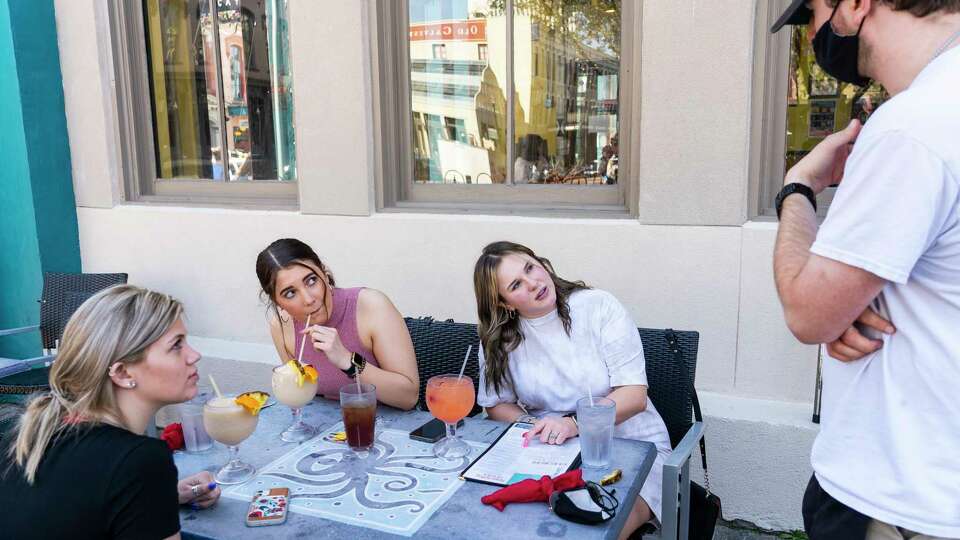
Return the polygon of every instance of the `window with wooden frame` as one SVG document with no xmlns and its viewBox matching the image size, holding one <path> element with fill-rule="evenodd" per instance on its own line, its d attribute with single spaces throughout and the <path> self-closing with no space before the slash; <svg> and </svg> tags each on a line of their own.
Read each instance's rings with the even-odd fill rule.
<svg viewBox="0 0 960 540">
<path fill-rule="evenodd" d="M 630 160 L 631 110 L 638 97 L 632 91 L 638 71 L 632 64 L 640 58 L 634 46 L 639 14 L 633 2 L 614 0 L 401 0 L 371 3 L 374 22 L 373 36 L 375 117 L 379 208 L 389 210 L 565 215 L 630 216 L 635 170 Z"/>
<path fill-rule="evenodd" d="M 293 113 L 293 85 L 290 70 L 287 7 L 288 0 L 110 0 L 110 8 L 117 87 L 122 162 L 128 201 L 291 207 L 296 205 L 296 158 Z"/>
</svg>

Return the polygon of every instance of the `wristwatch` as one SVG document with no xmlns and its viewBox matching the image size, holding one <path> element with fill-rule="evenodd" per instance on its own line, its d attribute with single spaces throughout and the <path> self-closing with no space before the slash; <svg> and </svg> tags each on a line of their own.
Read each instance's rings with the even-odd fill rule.
<svg viewBox="0 0 960 540">
<path fill-rule="evenodd" d="M 356 352 L 354 352 L 351 357 L 350 368 L 341 370 L 349 377 L 352 378 L 359 377 L 366 365 L 366 360 L 363 356 Z"/>
<path fill-rule="evenodd" d="M 811 188 L 801 183 L 794 182 L 786 185 L 780 191 L 775 200 L 775 206 L 778 220 L 780 219 L 782 211 L 782 206 L 785 199 L 790 195 L 796 193 L 804 195 L 810 202 L 815 212 L 817 211 L 816 196 Z"/>
</svg>

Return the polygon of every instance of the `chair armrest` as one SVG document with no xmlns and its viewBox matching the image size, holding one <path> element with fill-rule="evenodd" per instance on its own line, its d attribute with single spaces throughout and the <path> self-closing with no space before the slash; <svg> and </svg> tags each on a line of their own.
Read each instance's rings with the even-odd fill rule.
<svg viewBox="0 0 960 540">
<path fill-rule="evenodd" d="M 45 367 L 50 365 L 55 360 L 55 356 L 50 355 L 21 360 L 0 358 L 0 378 L 2 378 L 24 372 L 37 367 Z"/>
<path fill-rule="evenodd" d="M 664 466 L 665 470 L 678 470 L 691 457 L 692 453 L 697 446 L 704 433 L 704 424 L 701 422 L 695 422 L 687 432 L 677 446 L 673 450 L 669 458 L 664 461 Z"/>
<path fill-rule="evenodd" d="M 40 327 L 39 325 L 34 325 L 30 326 L 8 329 L 0 329 L 0 336 L 15 335 L 35 331 L 39 331 Z"/>
<path fill-rule="evenodd" d="M 704 426 L 702 422 L 695 422 L 687 432 L 668 458 L 664 461 L 662 485 L 661 538 L 665 540 L 672 540 L 678 538 L 684 540 L 688 539 L 690 486 L 689 475 L 689 465 L 691 456 L 704 434 Z"/>
</svg>

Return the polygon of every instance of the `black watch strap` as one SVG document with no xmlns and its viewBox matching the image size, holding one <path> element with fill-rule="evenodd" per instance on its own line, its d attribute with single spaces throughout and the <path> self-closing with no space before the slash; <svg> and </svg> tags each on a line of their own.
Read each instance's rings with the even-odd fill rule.
<svg viewBox="0 0 960 540">
<path fill-rule="evenodd" d="M 354 378 L 360 374 L 365 366 L 365 360 L 363 356 L 356 352 L 354 352 L 351 357 L 350 368 L 341 370 L 349 377 Z"/>
<path fill-rule="evenodd" d="M 775 202 L 775 207 L 778 220 L 780 219 L 784 200 L 790 195 L 796 193 L 804 195 L 810 202 L 815 212 L 817 211 L 816 196 L 811 188 L 803 184 L 794 182 L 788 184 L 783 187 L 777 196 Z"/>
</svg>

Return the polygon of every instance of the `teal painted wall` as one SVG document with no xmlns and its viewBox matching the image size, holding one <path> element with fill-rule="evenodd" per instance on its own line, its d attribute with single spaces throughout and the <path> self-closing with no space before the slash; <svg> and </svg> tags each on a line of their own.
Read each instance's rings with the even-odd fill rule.
<svg viewBox="0 0 960 540">
<path fill-rule="evenodd" d="M 77 272 L 81 270 L 77 222 L 56 30 L 53 0 L 0 0 L 0 146 L 3 150 L 3 162 L 0 171 L 0 288 L 0 329 L 39 323 L 39 303 L 43 271 Z M 26 357 L 40 353 L 39 334 L 0 338 L 0 357 Z"/>
</svg>

